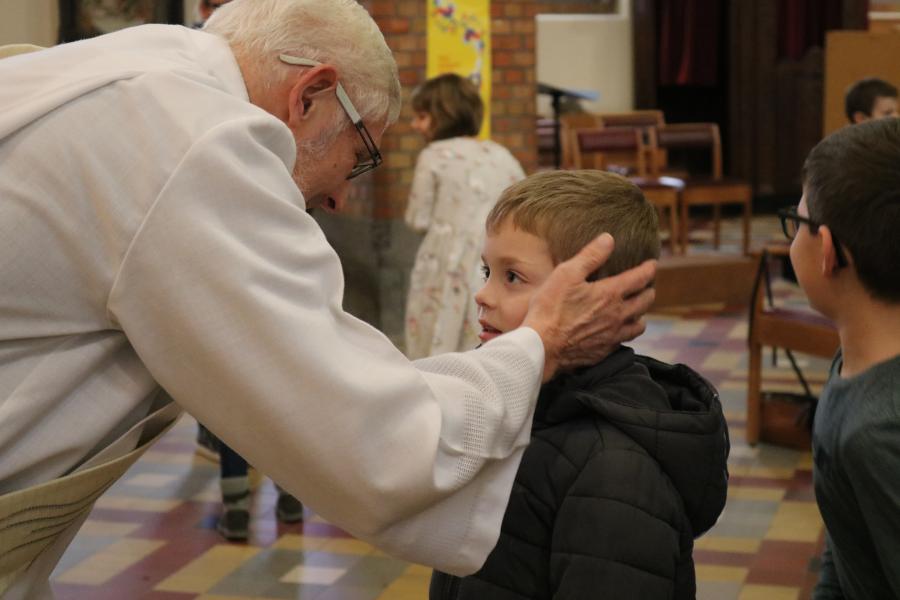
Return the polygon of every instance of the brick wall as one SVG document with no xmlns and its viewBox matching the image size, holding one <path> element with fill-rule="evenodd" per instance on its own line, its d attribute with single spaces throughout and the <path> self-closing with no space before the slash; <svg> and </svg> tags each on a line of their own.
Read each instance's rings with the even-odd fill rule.
<svg viewBox="0 0 900 600">
<path fill-rule="evenodd" d="M 615 9 L 615 0 L 587 0 L 566 2 L 511 0 L 492 0 L 491 5 L 492 81 L 491 123 L 492 139 L 506 146 L 520 161 L 527 172 L 533 171 L 537 164 L 535 129 L 535 16 L 540 13 L 608 13 Z M 390 219 L 402 216 L 417 154 L 423 145 L 421 138 L 410 127 L 411 111 L 408 101 L 411 90 L 425 80 L 426 56 L 426 0 L 371 0 L 362 3 L 368 8 L 384 34 L 397 62 L 403 91 L 404 107 L 399 121 L 386 133 L 382 146 L 385 162 L 374 174 L 374 218 Z"/>
</svg>

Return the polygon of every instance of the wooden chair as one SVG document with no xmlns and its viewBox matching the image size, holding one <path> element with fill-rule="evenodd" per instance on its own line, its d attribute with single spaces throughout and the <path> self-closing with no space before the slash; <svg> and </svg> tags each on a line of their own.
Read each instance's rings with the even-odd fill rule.
<svg viewBox="0 0 900 600">
<path fill-rule="evenodd" d="M 617 127 L 635 128 L 640 130 L 644 136 L 646 147 L 648 165 L 654 160 L 657 168 L 666 169 L 667 159 L 666 150 L 658 147 L 653 143 L 653 130 L 665 124 L 664 112 L 660 110 L 638 110 L 620 113 L 599 113 L 599 126 L 606 128 Z"/>
<path fill-rule="evenodd" d="M 691 175 L 684 179 L 685 186 L 681 196 L 680 236 L 685 253 L 689 239 L 689 211 L 692 206 L 703 205 L 711 205 L 713 209 L 714 248 L 718 249 L 720 245 L 720 229 L 721 225 L 720 206 L 728 204 L 737 204 L 743 206 L 742 227 L 743 225 L 742 250 L 745 255 L 749 252 L 751 214 L 752 210 L 752 190 L 749 184 L 740 179 L 723 177 L 721 143 L 718 125 L 714 123 L 689 123 L 664 125 L 653 130 L 654 142 L 657 146 L 668 151 L 676 149 L 699 150 L 708 152 L 711 163 L 710 172 L 699 176 Z M 654 174 L 660 174 L 658 166 L 652 165 Z"/>
<path fill-rule="evenodd" d="M 662 257 L 658 264 L 655 286 L 656 297 L 650 311 L 674 307 L 708 304 L 721 304 L 731 307 L 744 307 L 748 305 L 757 269 L 757 262 L 750 257 L 718 254 L 697 254 L 686 256 Z"/>
<path fill-rule="evenodd" d="M 657 208 L 660 218 L 661 229 L 663 223 L 667 221 L 667 227 L 669 234 L 668 243 L 672 255 L 679 254 L 681 246 L 680 241 L 680 230 L 678 224 L 679 199 L 684 187 L 683 181 L 679 179 L 670 177 L 629 177 L 630 181 L 640 187 L 646 199 Z"/>
<path fill-rule="evenodd" d="M 555 158 L 554 154 L 555 144 L 555 125 L 553 119 L 539 117 L 536 120 L 536 136 L 538 155 L 538 166 L 551 168 L 555 167 Z"/>
<path fill-rule="evenodd" d="M 746 437 L 749 444 L 754 445 L 759 441 L 762 428 L 761 417 L 762 354 L 764 345 L 783 349 L 789 353 L 793 351 L 828 358 L 834 355 L 840 343 L 836 327 L 831 321 L 819 315 L 794 309 L 772 306 L 771 300 L 766 300 L 769 279 L 768 262 L 771 255 L 787 255 L 788 246 L 769 246 L 759 255 L 756 280 L 753 292 L 748 337 L 749 357 Z"/>
<path fill-rule="evenodd" d="M 664 115 L 661 110 L 651 109 L 649 110 L 638 110 L 619 113 L 602 113 L 598 115 L 600 121 L 604 127 L 632 127 L 645 128 L 661 126 L 665 124 Z"/>
<path fill-rule="evenodd" d="M 635 175 L 645 177 L 649 175 L 646 159 L 645 144 L 640 131 L 630 128 L 614 128 L 610 129 L 596 128 L 589 129 L 575 129 L 574 134 L 575 144 L 573 150 L 573 167 L 578 169 L 589 168 L 617 171 L 621 174 L 629 174 L 624 172 L 609 160 L 610 155 L 618 155 L 627 154 L 635 165 Z"/>
<path fill-rule="evenodd" d="M 561 156 L 561 168 L 566 169 L 576 168 L 574 156 L 576 150 L 577 142 L 575 132 L 580 129 L 594 129 L 602 127 L 598 114 L 585 112 L 583 113 L 569 113 L 560 116 L 560 139 L 562 155 Z"/>
</svg>

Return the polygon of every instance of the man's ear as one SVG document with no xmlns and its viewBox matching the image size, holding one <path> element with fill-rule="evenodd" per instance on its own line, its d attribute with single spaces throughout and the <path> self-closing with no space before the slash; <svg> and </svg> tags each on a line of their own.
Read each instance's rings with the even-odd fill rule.
<svg viewBox="0 0 900 600">
<path fill-rule="evenodd" d="M 332 65 L 322 64 L 311 68 L 302 73 L 291 87 L 288 94 L 288 125 L 293 128 L 300 125 L 311 117 L 318 107 L 318 103 L 328 94 L 334 95 L 338 79 L 336 70 Z"/>
<path fill-rule="evenodd" d="M 833 236 L 828 226 L 820 225 L 818 229 L 818 237 L 820 244 L 820 254 L 822 258 L 821 269 L 823 277 L 832 277 L 836 275 L 839 269 L 836 249 Z"/>
<path fill-rule="evenodd" d="M 861 111 L 855 111 L 852 116 L 853 122 L 854 124 L 858 124 L 869 120 L 871 116 Z"/>
</svg>

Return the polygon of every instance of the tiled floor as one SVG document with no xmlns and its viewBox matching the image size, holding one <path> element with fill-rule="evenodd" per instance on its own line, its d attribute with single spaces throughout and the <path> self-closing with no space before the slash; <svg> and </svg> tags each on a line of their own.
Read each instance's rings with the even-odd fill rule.
<svg viewBox="0 0 900 600">
<path fill-rule="evenodd" d="M 276 493 L 270 481 L 262 478 L 254 497 L 251 539 L 249 544 L 226 544 L 213 529 L 219 510 L 216 465 L 195 455 L 193 419 L 185 418 L 150 451 L 99 502 L 53 576 L 58 598 L 91 600 L 144 598 L 157 600 L 297 598 L 307 600 L 406 600 L 427 598 L 428 569 L 388 557 L 308 512 L 304 524 L 286 526 L 278 524 L 273 513 Z M 732 435 L 730 498 L 718 524 L 695 544 L 699 599 L 784 600 L 807 598 L 814 579 L 823 528 L 812 495 L 810 454 L 762 444 L 752 449 L 744 443 L 746 360 L 746 312 L 705 307 L 650 316 L 646 334 L 633 345 L 641 352 L 695 367 L 719 388 Z M 800 389 L 788 364 L 772 365 L 767 359 L 766 386 L 795 392 Z M 819 388 L 825 376 L 828 361 L 799 357 L 806 376 Z M 774 288 L 778 301 L 801 305 L 805 302 L 795 287 L 782 281 Z M 756 240 L 765 240 L 775 233 L 774 219 L 757 219 L 753 226 Z"/>
</svg>

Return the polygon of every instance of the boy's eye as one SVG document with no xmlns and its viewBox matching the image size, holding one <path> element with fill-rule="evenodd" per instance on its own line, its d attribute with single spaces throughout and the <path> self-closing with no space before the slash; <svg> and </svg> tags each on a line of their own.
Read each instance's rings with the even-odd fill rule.
<svg viewBox="0 0 900 600">
<path fill-rule="evenodd" d="M 522 281 L 518 274 L 513 271 L 506 271 L 505 278 L 508 283 L 515 283 L 518 281 Z"/>
<path fill-rule="evenodd" d="M 482 265 L 481 267 L 481 271 L 482 279 L 486 282 L 490 275 L 490 269 L 486 265 Z"/>
</svg>

